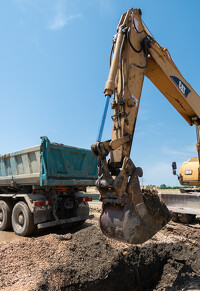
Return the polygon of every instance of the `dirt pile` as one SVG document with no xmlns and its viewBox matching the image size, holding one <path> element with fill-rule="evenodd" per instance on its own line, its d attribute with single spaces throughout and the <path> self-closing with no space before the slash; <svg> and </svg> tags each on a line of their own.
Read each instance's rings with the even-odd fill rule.
<svg viewBox="0 0 200 291">
<path fill-rule="evenodd" d="M 90 223 L 85 223 L 84 228 L 75 230 L 70 236 L 64 228 L 59 234 L 55 233 L 49 233 L 42 236 L 8 243 L 2 243 L 0 247 L 1 264 L 0 275 L 0 290 L 96 290 L 94 291 L 102 290 L 132 290 L 181 290 L 186 287 L 200 289 L 200 254 L 199 250 L 200 242 L 200 221 L 192 225 L 182 225 L 171 222 L 165 229 L 160 232 L 149 241 L 142 245 L 133 246 L 107 239 L 100 231 L 98 226 Z"/>
<path fill-rule="evenodd" d="M 161 201 L 158 195 L 158 191 L 155 189 L 151 187 L 147 187 L 144 189 L 142 189 L 142 192 L 145 205 L 147 209 L 148 213 L 154 217 L 154 219 L 163 221 L 163 226 L 169 221 L 171 217 L 168 209 L 165 204 Z"/>
</svg>

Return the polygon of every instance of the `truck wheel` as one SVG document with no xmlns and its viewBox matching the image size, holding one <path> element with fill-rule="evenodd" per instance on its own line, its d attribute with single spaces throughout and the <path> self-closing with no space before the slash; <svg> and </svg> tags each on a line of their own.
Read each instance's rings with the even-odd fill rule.
<svg viewBox="0 0 200 291">
<path fill-rule="evenodd" d="M 6 202 L 2 200 L 0 200 L 0 231 L 8 230 L 11 229 L 11 219 L 12 205 L 8 202 Z"/>
<path fill-rule="evenodd" d="M 31 234 L 32 234 L 35 229 L 35 227 L 32 214 L 29 209 L 26 203 L 22 202 L 18 202 L 14 207 L 12 213 L 12 225 L 14 232 L 18 235 L 23 236 L 27 236 Z"/>
<path fill-rule="evenodd" d="M 179 221 L 183 223 L 190 223 L 194 222 L 196 215 L 188 214 L 179 214 Z"/>
</svg>

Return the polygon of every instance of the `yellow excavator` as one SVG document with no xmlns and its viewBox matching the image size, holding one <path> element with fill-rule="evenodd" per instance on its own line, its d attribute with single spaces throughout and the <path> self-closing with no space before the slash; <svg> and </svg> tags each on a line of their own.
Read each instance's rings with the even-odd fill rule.
<svg viewBox="0 0 200 291">
<path fill-rule="evenodd" d="M 197 139 L 196 148 L 198 157 L 192 158 L 182 163 L 179 176 L 176 172 L 177 168 L 176 162 L 173 162 L 172 165 L 173 174 L 177 176 L 180 183 L 185 187 L 180 189 L 181 193 L 160 193 L 160 197 L 165 204 L 166 204 L 168 208 L 172 213 L 172 220 L 176 222 L 191 223 L 194 221 L 197 215 L 200 215 L 200 189 L 199 191 L 200 182 L 200 134 L 199 136 L 200 126 L 196 125 L 196 129 Z"/>
<path fill-rule="evenodd" d="M 158 196 L 152 194 L 144 195 L 141 190 L 139 180 L 143 173 L 141 167 L 136 167 L 130 157 L 131 148 L 140 101 L 144 78 L 146 75 L 190 125 L 200 126 L 200 97 L 183 77 L 173 61 L 167 49 L 158 44 L 142 21 L 141 17 L 142 13 L 140 9 L 131 9 L 121 16 L 121 18 L 117 27 L 117 34 L 113 37 L 113 41 L 110 56 L 110 69 L 108 79 L 105 85 L 104 92 L 106 99 L 105 107 L 97 140 L 91 147 L 93 152 L 98 158 L 98 178 L 96 185 L 100 193 L 100 199 L 102 202 L 102 210 L 100 218 L 100 225 L 101 229 L 106 236 L 122 241 L 134 244 L 142 243 L 148 240 L 164 226 L 170 220 L 170 215 L 166 206 L 159 200 Z M 101 141 L 105 121 L 108 107 L 112 95 L 113 97 L 111 105 L 113 112 L 112 118 L 113 122 L 111 139 L 106 141 Z M 108 160 L 105 158 L 110 155 Z"/>
<path fill-rule="evenodd" d="M 185 161 L 182 165 L 180 170 L 180 174 L 178 175 L 176 173 L 177 166 L 175 161 L 172 164 L 173 174 L 178 176 L 178 181 L 179 179 L 180 184 L 184 186 L 200 186 L 200 169 L 199 165 L 200 157 L 200 138 L 199 134 L 200 128 L 199 126 L 196 126 L 196 131 L 197 139 L 196 148 L 198 156 L 197 158 L 192 158 L 187 161 Z"/>
</svg>

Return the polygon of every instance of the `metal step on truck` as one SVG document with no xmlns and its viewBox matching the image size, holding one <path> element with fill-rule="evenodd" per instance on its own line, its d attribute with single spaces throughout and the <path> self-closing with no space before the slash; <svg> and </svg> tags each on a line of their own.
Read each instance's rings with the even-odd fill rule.
<svg viewBox="0 0 200 291">
<path fill-rule="evenodd" d="M 94 186 L 97 178 L 97 160 L 90 150 L 63 145 L 64 144 L 51 143 L 47 137 L 41 137 L 42 141 L 40 145 L 19 151 L 0 156 L 0 231 L 12 229 L 17 235 L 26 236 L 31 235 L 34 231 L 36 227 L 40 229 L 61 224 L 71 226 L 82 224 L 87 219 L 92 217 L 89 213 L 89 207 L 88 202 L 92 199 L 87 197 L 84 192 L 87 186 Z"/>
</svg>

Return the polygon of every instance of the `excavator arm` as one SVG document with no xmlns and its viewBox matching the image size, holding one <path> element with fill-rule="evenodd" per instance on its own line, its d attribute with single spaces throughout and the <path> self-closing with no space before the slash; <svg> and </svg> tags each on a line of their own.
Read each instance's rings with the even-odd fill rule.
<svg viewBox="0 0 200 291">
<path fill-rule="evenodd" d="M 169 221 L 170 217 L 169 213 L 165 205 L 160 202 L 158 197 L 153 195 L 143 195 L 140 188 L 139 178 L 143 175 L 141 168 L 135 166 L 130 158 L 130 154 L 140 101 L 144 78 L 145 74 L 177 110 L 186 120 L 190 125 L 194 124 L 199 125 L 200 107 L 199 96 L 184 79 L 172 60 L 167 50 L 163 48 L 156 42 L 143 23 L 141 19 L 141 9 L 131 9 L 121 16 L 117 29 L 117 33 L 113 38 L 110 60 L 110 69 L 108 79 L 104 88 L 104 92 L 106 99 L 106 103 L 100 129 L 97 141 L 91 147 L 99 162 L 99 177 L 96 183 L 100 193 L 103 204 L 100 219 L 100 226 L 104 234 L 110 237 L 133 244 L 142 243 L 149 239 L 165 225 Z M 101 139 L 109 102 L 113 95 L 113 99 L 111 105 L 113 112 L 112 118 L 113 122 L 111 140 L 102 142 Z M 108 160 L 105 158 L 110 155 Z"/>
</svg>

